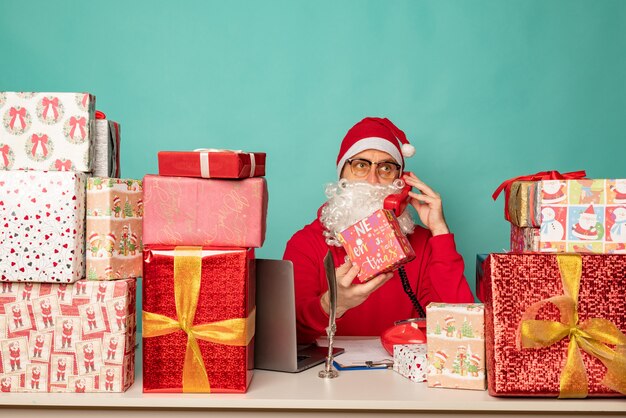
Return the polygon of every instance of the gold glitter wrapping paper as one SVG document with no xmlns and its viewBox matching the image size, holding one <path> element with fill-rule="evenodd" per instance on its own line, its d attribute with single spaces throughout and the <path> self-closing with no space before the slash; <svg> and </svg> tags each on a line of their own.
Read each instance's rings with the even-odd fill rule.
<svg viewBox="0 0 626 418">
<path fill-rule="evenodd" d="M 477 289 L 481 289 L 485 308 L 486 355 L 489 393 L 494 396 L 558 396 L 561 372 L 566 360 L 569 338 L 565 338 L 549 347 L 537 349 L 517 349 L 518 327 L 524 311 L 534 303 L 547 298 L 563 294 L 563 287 L 555 254 L 491 254 L 483 265 L 484 273 L 478 276 Z M 578 301 L 579 322 L 595 317 L 604 318 L 614 323 L 621 332 L 626 332 L 626 255 L 592 255 L 583 254 L 582 259 L 582 273 Z M 589 383 L 589 397 L 620 396 L 600 383 L 607 372 L 602 362 L 583 351 L 582 356 Z M 558 321 L 560 312 L 552 305 L 548 304 L 539 311 L 538 319 Z"/>
<path fill-rule="evenodd" d="M 537 212 L 537 189 L 540 182 L 534 181 L 515 181 L 511 186 L 510 197 L 506 203 L 511 223 L 519 227 L 536 227 L 540 226 L 540 216 Z"/>
</svg>

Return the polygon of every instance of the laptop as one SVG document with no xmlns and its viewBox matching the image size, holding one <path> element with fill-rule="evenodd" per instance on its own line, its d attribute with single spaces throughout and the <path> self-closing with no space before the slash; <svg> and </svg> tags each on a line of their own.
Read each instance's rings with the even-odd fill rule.
<svg viewBox="0 0 626 418">
<path fill-rule="evenodd" d="M 294 373 L 308 369 L 324 362 L 328 351 L 328 347 L 319 347 L 315 344 L 303 346 L 297 346 L 294 279 L 293 266 L 291 261 L 283 260 L 256 259 L 256 315 L 255 338 L 255 368 L 269 370 Z M 343 349 L 335 347 L 333 351 L 334 355 L 342 353 Z"/>
</svg>

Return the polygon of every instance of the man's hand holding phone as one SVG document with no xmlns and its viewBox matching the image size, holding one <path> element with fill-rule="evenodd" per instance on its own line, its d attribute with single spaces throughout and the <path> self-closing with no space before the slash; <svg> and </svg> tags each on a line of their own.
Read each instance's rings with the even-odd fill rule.
<svg viewBox="0 0 626 418">
<path fill-rule="evenodd" d="M 349 259 L 344 264 L 336 268 L 337 290 L 337 318 L 341 317 L 346 311 L 359 305 L 365 301 L 369 296 L 372 293 L 393 277 L 393 273 L 391 272 L 381 274 L 364 283 L 353 283 L 361 268 L 357 265 L 353 265 Z M 328 315 L 329 312 L 329 298 L 328 291 L 322 295 L 320 302 L 323 309 Z"/>
<path fill-rule="evenodd" d="M 409 191 L 410 203 L 415 209 L 421 221 L 431 232 L 433 236 L 439 235 L 448 234 L 449 230 L 443 212 L 442 203 L 440 195 L 434 191 L 417 177 L 412 173 L 406 172 L 403 177 L 405 183 L 417 189 L 420 193 Z"/>
</svg>

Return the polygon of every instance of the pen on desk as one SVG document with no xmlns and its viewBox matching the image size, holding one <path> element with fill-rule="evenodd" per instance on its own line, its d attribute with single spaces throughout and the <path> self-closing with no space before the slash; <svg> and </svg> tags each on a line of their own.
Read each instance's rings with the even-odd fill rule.
<svg viewBox="0 0 626 418">
<path fill-rule="evenodd" d="M 337 367 L 343 369 L 361 369 L 384 368 L 392 368 L 394 363 L 390 360 L 385 360 L 381 361 L 365 361 L 364 364 L 352 365 L 341 365 L 335 362 L 334 362 Z"/>
</svg>

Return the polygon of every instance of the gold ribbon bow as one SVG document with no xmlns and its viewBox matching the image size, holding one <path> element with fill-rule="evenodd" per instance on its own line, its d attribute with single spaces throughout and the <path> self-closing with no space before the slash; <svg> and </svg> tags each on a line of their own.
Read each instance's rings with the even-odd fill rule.
<svg viewBox="0 0 626 418">
<path fill-rule="evenodd" d="M 201 281 L 202 255 L 202 247 L 176 247 L 174 251 L 174 288 L 177 319 L 173 319 L 166 316 L 150 312 L 143 311 L 143 337 L 149 338 L 165 335 L 181 330 L 188 334 L 182 380 L 183 392 L 210 392 L 210 384 L 197 339 L 220 344 L 235 346 L 246 346 L 251 340 L 254 334 L 255 314 L 254 309 L 247 318 L 236 318 L 202 324 L 193 325 L 197 306 Z"/>
<path fill-rule="evenodd" d="M 568 347 L 566 363 L 561 373 L 559 398 L 585 398 L 588 393 L 588 380 L 580 349 L 597 358 L 606 366 L 607 372 L 601 384 L 612 390 L 626 395 L 626 336 L 611 321 L 601 318 L 589 318 L 579 324 L 577 305 L 582 269 L 582 260 L 579 254 L 569 254 L 565 255 L 556 255 L 565 294 L 545 299 L 532 305 L 524 312 L 520 324 L 518 345 L 524 348 L 543 348 L 556 343 L 566 337 L 570 339 Z M 538 320 L 534 319 L 541 308 L 548 303 L 554 304 L 560 310 L 560 321 Z M 614 345 L 614 350 L 605 344 Z"/>
</svg>

